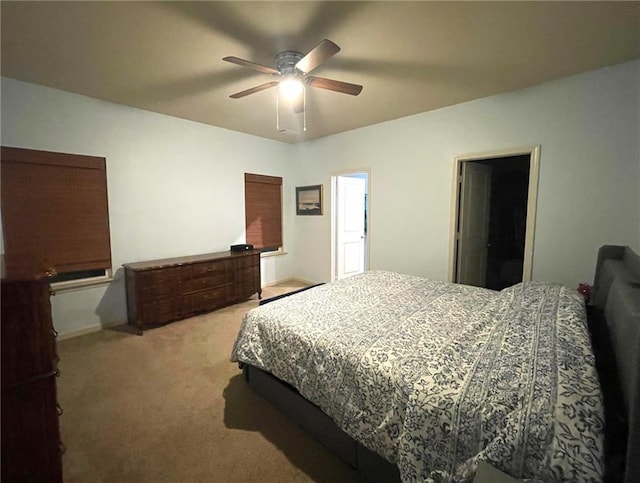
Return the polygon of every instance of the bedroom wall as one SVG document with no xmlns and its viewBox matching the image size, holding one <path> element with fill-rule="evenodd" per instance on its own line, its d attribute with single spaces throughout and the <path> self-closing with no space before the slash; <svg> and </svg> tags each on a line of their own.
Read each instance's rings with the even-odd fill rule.
<svg viewBox="0 0 640 483">
<path fill-rule="evenodd" d="M 572 287 L 592 279 L 597 247 L 607 243 L 629 244 L 640 252 L 640 120 L 640 60 L 533 87 L 397 120 L 293 146 L 8 79 L 2 78 L 2 145 L 102 156 L 107 158 L 113 267 L 132 261 L 222 250 L 244 239 L 243 176 L 244 171 L 283 176 L 285 255 L 262 260 L 263 284 L 292 277 L 313 281 L 328 281 L 330 276 L 330 178 L 334 174 L 370 168 L 370 220 L 371 268 L 388 269 L 446 280 L 448 270 L 453 158 L 457 155 L 541 144 L 539 199 L 533 268 L 534 279 L 559 281 Z M 52 300 L 56 328 L 63 334 L 123 322 L 126 318 L 124 287 L 121 270 L 109 286 L 61 293 Z M 294 186 L 320 184 L 325 186 L 325 215 L 320 217 L 295 217 Z"/>
<path fill-rule="evenodd" d="M 109 285 L 58 293 L 52 300 L 54 323 L 61 335 L 126 321 L 126 303 L 121 264 L 129 262 L 226 250 L 231 244 L 244 242 L 244 172 L 282 176 L 284 195 L 284 244 L 287 251 L 293 230 L 286 214 L 294 212 L 293 184 L 287 170 L 291 150 L 288 145 L 197 123 L 126 107 L 2 77 L 2 145 L 106 157 L 112 252 L 115 279 Z M 263 285 L 294 276 L 291 254 L 265 258 L 262 262 Z"/>
<path fill-rule="evenodd" d="M 327 194 L 326 216 L 304 218 L 304 228 L 295 232 L 295 246 L 299 254 L 312 253 L 298 268 L 297 275 L 308 280 L 327 281 L 330 277 L 330 185 L 331 175 L 351 169 L 370 168 L 371 268 L 393 270 L 446 280 L 448 273 L 454 156 L 541 144 L 540 172 L 533 266 L 533 279 L 557 281 L 572 287 L 583 281 L 592 281 L 597 250 L 602 244 L 627 244 L 640 249 L 640 150 L 639 146 L 640 60 L 510 93 L 499 95 L 364 128 L 296 146 L 297 183 L 301 185 L 323 183 Z M 360 101 L 367 102 L 365 85 Z"/>
</svg>

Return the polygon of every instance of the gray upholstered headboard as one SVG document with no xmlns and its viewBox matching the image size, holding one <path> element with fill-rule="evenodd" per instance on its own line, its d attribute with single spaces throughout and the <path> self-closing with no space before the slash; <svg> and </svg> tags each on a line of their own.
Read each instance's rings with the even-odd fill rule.
<svg viewBox="0 0 640 483">
<path fill-rule="evenodd" d="M 620 384 L 627 414 L 628 429 L 627 452 L 624 483 L 640 482 L 640 257 L 628 247 L 607 245 L 599 249 L 594 285 L 592 305 L 603 311 L 615 356 Z"/>
</svg>

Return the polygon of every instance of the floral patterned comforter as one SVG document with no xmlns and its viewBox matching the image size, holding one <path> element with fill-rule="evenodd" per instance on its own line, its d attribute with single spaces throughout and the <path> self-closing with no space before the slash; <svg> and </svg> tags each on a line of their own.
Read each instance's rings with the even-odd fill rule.
<svg viewBox="0 0 640 483">
<path fill-rule="evenodd" d="M 230 359 L 254 365 L 295 386 L 303 396 L 321 408 L 348 434 L 399 467 L 403 481 L 471 481 L 480 459 L 513 476 L 548 481 L 601 481 L 603 470 L 603 412 L 602 399 L 589 338 L 583 304 L 578 295 L 559 285 L 527 281 L 499 292 L 389 272 L 375 271 L 311 289 L 258 307 L 246 315 Z"/>
</svg>

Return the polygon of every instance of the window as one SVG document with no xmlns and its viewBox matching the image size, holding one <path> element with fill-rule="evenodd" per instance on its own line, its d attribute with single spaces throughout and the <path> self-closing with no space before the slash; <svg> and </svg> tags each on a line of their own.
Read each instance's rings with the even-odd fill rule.
<svg viewBox="0 0 640 483">
<path fill-rule="evenodd" d="M 245 173 L 245 206 L 246 228 L 246 243 L 253 245 L 255 249 L 263 251 L 272 251 L 279 250 L 282 246 L 282 177 L 276 177 Z"/>
<path fill-rule="evenodd" d="M 105 158 L 15 148 L 1 147 L 1 205 L 6 263 L 18 267 L 26 265 L 39 269 L 54 268 L 59 275 L 59 280 L 76 280 L 110 275 L 111 261 Z"/>
</svg>

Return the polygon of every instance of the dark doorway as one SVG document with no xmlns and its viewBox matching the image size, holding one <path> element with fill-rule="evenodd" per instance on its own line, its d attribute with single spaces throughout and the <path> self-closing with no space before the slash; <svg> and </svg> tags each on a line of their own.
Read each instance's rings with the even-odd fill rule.
<svg viewBox="0 0 640 483">
<path fill-rule="evenodd" d="M 454 171 L 456 175 L 453 202 L 453 217 L 451 227 L 450 278 L 453 282 L 499 290 L 519 282 L 531 280 L 539 171 L 539 145 L 518 149 L 456 157 Z"/>
<path fill-rule="evenodd" d="M 486 287 L 491 289 L 500 290 L 522 281 L 525 244 L 527 209 L 530 166 L 530 155 L 521 155 L 517 156 L 478 161 L 492 167 L 492 176 L 487 263 Z"/>
</svg>

